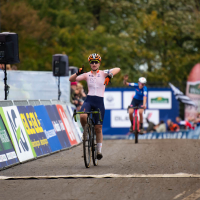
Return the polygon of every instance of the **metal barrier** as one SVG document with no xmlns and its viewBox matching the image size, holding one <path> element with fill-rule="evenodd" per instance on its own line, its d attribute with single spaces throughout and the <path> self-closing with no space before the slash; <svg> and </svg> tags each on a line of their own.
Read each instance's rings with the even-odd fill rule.
<svg viewBox="0 0 200 200">
<path fill-rule="evenodd" d="M 9 100 L 3 100 L 1 101 L 0 102 L 0 107 L 2 107 L 13 106 L 13 101 Z"/>
<path fill-rule="evenodd" d="M 26 100 L 14 100 L 13 103 L 14 105 L 19 106 L 25 106 L 29 105 L 28 101 Z"/>
</svg>

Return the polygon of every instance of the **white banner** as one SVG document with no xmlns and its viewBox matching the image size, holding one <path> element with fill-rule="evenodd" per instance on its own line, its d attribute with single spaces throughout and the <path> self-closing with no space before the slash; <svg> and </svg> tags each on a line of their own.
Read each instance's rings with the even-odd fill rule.
<svg viewBox="0 0 200 200">
<path fill-rule="evenodd" d="M 10 106 L 8 107 L 2 107 L 7 122 L 11 133 L 15 149 L 16 152 L 20 162 L 21 162 L 34 158 L 34 156 L 30 145 L 29 140 L 23 125 L 18 110 L 16 106 Z"/>
<path fill-rule="evenodd" d="M 120 91 L 118 91 L 114 92 L 116 91 L 109 92 L 111 91 L 106 91 L 104 94 L 104 101 L 105 109 L 121 109 L 122 99 L 122 95 Z"/>
<path fill-rule="evenodd" d="M 29 99 L 27 100 L 39 99 L 41 100 L 58 99 L 58 78 L 53 76 L 53 72 L 49 72 L 29 71 L 7 71 L 7 85 L 10 86 L 9 91 L 9 93 L 7 97 L 8 100 L 24 100 Z M 69 78 L 70 77 L 66 76 L 64 77 L 60 77 L 60 87 L 61 93 L 60 100 L 65 100 L 63 101 L 69 102 L 70 100 L 70 85 Z M 4 87 L 4 73 L 1 69 L 0 72 L 0 100 L 4 100 L 5 96 Z"/>
<path fill-rule="evenodd" d="M 123 92 L 123 108 L 126 109 L 127 109 L 129 105 L 130 105 L 132 100 L 135 95 L 135 91 L 127 91 Z"/>
<path fill-rule="evenodd" d="M 171 109 L 172 107 L 172 95 L 171 91 L 149 91 L 148 94 L 148 108 L 151 109 Z"/>
<path fill-rule="evenodd" d="M 127 110 L 112 110 L 111 113 L 111 127 L 114 128 L 123 128 L 127 127 L 127 128 L 131 126 L 131 123 L 129 119 L 129 113 L 128 115 Z M 159 110 L 145 110 L 145 113 L 143 113 L 143 125 L 146 129 L 148 127 L 148 123 L 146 121 L 147 116 L 149 120 L 149 121 L 153 122 L 156 126 L 159 122 Z M 139 112 L 138 115 L 139 117 Z"/>
</svg>

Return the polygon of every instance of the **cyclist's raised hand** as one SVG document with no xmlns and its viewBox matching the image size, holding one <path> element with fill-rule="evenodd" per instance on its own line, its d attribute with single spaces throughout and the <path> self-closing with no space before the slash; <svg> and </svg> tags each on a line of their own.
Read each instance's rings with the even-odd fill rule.
<svg viewBox="0 0 200 200">
<path fill-rule="evenodd" d="M 78 76 L 84 73 L 84 64 L 81 69 L 80 67 L 78 71 L 76 74 Z"/>
<path fill-rule="evenodd" d="M 108 85 L 109 82 L 112 82 L 110 81 L 112 77 L 109 75 L 108 74 L 105 78 L 104 85 Z"/>
<path fill-rule="evenodd" d="M 128 75 L 127 74 L 125 75 L 124 76 L 123 84 L 126 85 L 128 79 Z"/>
</svg>

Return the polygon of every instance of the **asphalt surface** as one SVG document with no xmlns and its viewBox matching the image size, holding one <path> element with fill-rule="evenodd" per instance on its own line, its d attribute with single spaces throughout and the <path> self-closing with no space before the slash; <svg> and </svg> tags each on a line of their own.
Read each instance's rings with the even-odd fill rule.
<svg viewBox="0 0 200 200">
<path fill-rule="evenodd" d="M 200 140 L 187 140 L 182 139 L 178 140 L 173 139 L 169 140 L 140 140 L 138 144 L 134 144 L 134 140 L 105 140 L 103 143 L 103 158 L 95 168 L 93 165 L 88 169 L 84 167 L 82 145 L 45 157 L 9 168 L 0 172 L 0 176 L 18 177 L 25 176 L 43 176 L 83 175 L 89 175 L 118 174 L 124 175 L 131 174 L 143 174 L 148 175 L 161 174 L 175 174 L 179 173 L 200 174 Z M 0 199 L 10 199 L 21 200 L 25 199 L 34 200 L 53 199 L 58 200 L 71 199 L 116 199 L 114 200 L 129 199 L 162 200 L 175 199 L 179 200 L 200 199 L 200 178 L 155 178 L 157 177 L 147 178 L 142 177 L 136 178 L 125 178 L 64 178 L 50 179 L 46 178 L 40 179 L 27 179 L 5 180 L 0 180 Z"/>
</svg>

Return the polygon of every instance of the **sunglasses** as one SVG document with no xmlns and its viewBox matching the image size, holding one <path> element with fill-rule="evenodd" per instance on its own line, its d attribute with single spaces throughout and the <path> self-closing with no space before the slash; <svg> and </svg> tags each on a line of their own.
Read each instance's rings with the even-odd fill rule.
<svg viewBox="0 0 200 200">
<path fill-rule="evenodd" d="M 98 61 L 90 61 L 90 64 L 98 64 L 100 62 Z"/>
<path fill-rule="evenodd" d="M 139 85 L 145 86 L 145 84 L 139 82 Z"/>
</svg>

